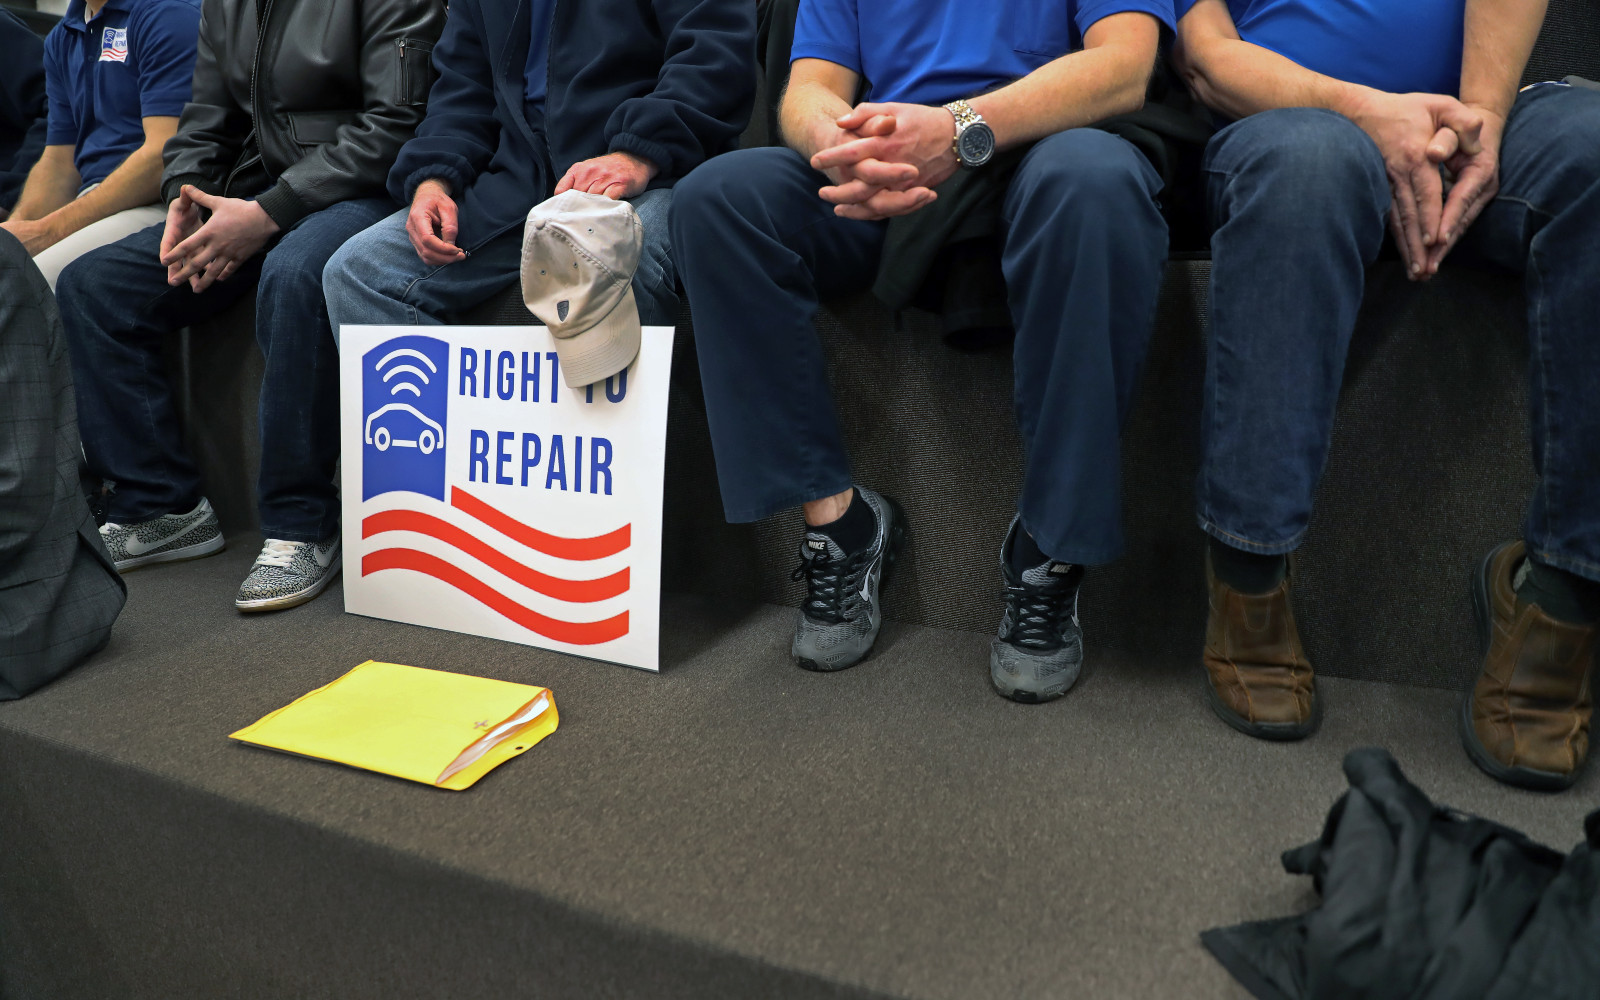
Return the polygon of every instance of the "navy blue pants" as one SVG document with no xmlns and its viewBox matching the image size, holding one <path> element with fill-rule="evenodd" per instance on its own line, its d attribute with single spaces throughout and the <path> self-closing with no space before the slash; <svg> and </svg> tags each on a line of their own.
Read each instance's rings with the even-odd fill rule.
<svg viewBox="0 0 1600 1000">
<path fill-rule="evenodd" d="M 334 473 L 339 454 L 338 356 L 322 294 L 322 271 L 329 258 L 347 240 L 395 212 L 388 198 L 343 202 L 309 215 L 229 278 L 196 295 L 188 286 L 170 287 L 158 258 L 163 226 L 155 226 L 78 258 L 62 272 L 56 294 L 70 346 L 77 391 L 80 431 L 91 473 L 115 484 L 108 502 L 108 520 L 127 524 L 194 508 L 202 494 L 198 469 L 186 449 L 161 349 L 167 333 L 213 316 L 254 290 L 257 337 L 266 362 L 259 407 L 262 454 L 258 486 L 261 527 L 265 537 L 316 542 L 337 532 L 339 509 Z"/>
<path fill-rule="evenodd" d="M 1205 166 L 1213 227 L 1212 320 L 1202 428 L 1204 455 L 1196 493 L 1202 529 L 1236 548 L 1263 553 L 1292 552 L 1302 541 L 1331 440 L 1333 418 L 1369 264 L 1377 259 L 1392 202 L 1381 153 L 1364 131 L 1337 113 L 1316 109 L 1284 109 L 1253 115 L 1219 132 L 1207 150 Z M 1501 147 L 1501 189 L 1455 250 L 1525 275 L 1531 355 L 1529 400 L 1534 463 L 1540 479 L 1525 521 L 1525 539 L 1534 559 L 1600 581 L 1600 186 L 1600 92 L 1543 85 L 1518 96 Z"/>
<path fill-rule="evenodd" d="M 1016 330 L 1014 398 L 1028 463 L 1019 507 L 1024 526 L 1048 556 L 1087 565 L 1108 562 L 1121 554 L 1119 438 L 1147 347 L 1167 252 L 1167 231 L 1156 202 L 1161 179 L 1133 145 L 1100 130 L 1077 129 L 1047 137 L 1026 154 L 1003 201 L 1003 265 Z M 696 339 L 725 512 L 730 521 L 751 521 L 849 489 L 853 480 L 813 320 L 820 298 L 862 290 L 873 281 L 887 225 L 839 219 L 816 192 L 830 182 L 791 150 L 765 147 L 720 156 L 701 166 L 676 187 L 671 229 L 679 271 L 694 312 Z"/>
</svg>

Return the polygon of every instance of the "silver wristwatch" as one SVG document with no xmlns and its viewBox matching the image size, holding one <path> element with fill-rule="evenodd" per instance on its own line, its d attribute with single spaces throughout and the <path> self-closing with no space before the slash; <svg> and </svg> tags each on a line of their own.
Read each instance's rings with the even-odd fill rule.
<svg viewBox="0 0 1600 1000">
<path fill-rule="evenodd" d="M 970 168 L 981 167 L 993 157 L 995 150 L 995 143 L 993 130 L 982 117 L 964 100 L 958 100 L 943 106 L 954 115 L 956 129 L 953 141 L 953 149 L 961 165 Z"/>
</svg>

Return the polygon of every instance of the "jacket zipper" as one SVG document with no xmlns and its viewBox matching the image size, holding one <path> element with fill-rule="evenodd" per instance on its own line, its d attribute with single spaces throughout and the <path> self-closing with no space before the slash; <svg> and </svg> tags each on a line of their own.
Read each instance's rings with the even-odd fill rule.
<svg viewBox="0 0 1600 1000">
<path fill-rule="evenodd" d="M 266 42 L 273 0 L 257 0 L 265 4 L 259 16 L 258 37 L 252 65 L 250 83 L 250 103 L 256 137 L 257 155 L 261 162 L 269 181 L 275 181 L 266 165 L 263 139 L 262 118 L 258 104 L 258 96 L 257 85 L 263 52 Z"/>
</svg>

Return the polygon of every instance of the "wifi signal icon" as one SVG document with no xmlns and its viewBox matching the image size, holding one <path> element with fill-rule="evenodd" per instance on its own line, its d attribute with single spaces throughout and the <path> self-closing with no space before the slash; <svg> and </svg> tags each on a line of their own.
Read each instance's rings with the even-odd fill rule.
<svg viewBox="0 0 1600 1000">
<path fill-rule="evenodd" d="M 370 350 L 363 358 L 363 392 L 364 498 L 396 490 L 417 492 L 444 499 L 444 454 L 446 434 L 448 344 L 432 337 L 408 336 L 392 339 Z"/>
</svg>

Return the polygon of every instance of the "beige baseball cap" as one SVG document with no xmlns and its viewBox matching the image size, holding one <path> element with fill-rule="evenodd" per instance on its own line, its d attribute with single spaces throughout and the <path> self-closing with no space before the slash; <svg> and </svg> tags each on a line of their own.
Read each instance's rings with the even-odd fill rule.
<svg viewBox="0 0 1600 1000">
<path fill-rule="evenodd" d="M 576 389 L 607 378 L 626 368 L 639 353 L 642 330 L 632 284 L 643 244 L 642 224 L 631 204 L 594 194 L 570 190 L 533 207 L 527 218 L 521 260 L 521 281 L 525 306 L 549 329 L 554 339 L 566 384 Z"/>
</svg>

